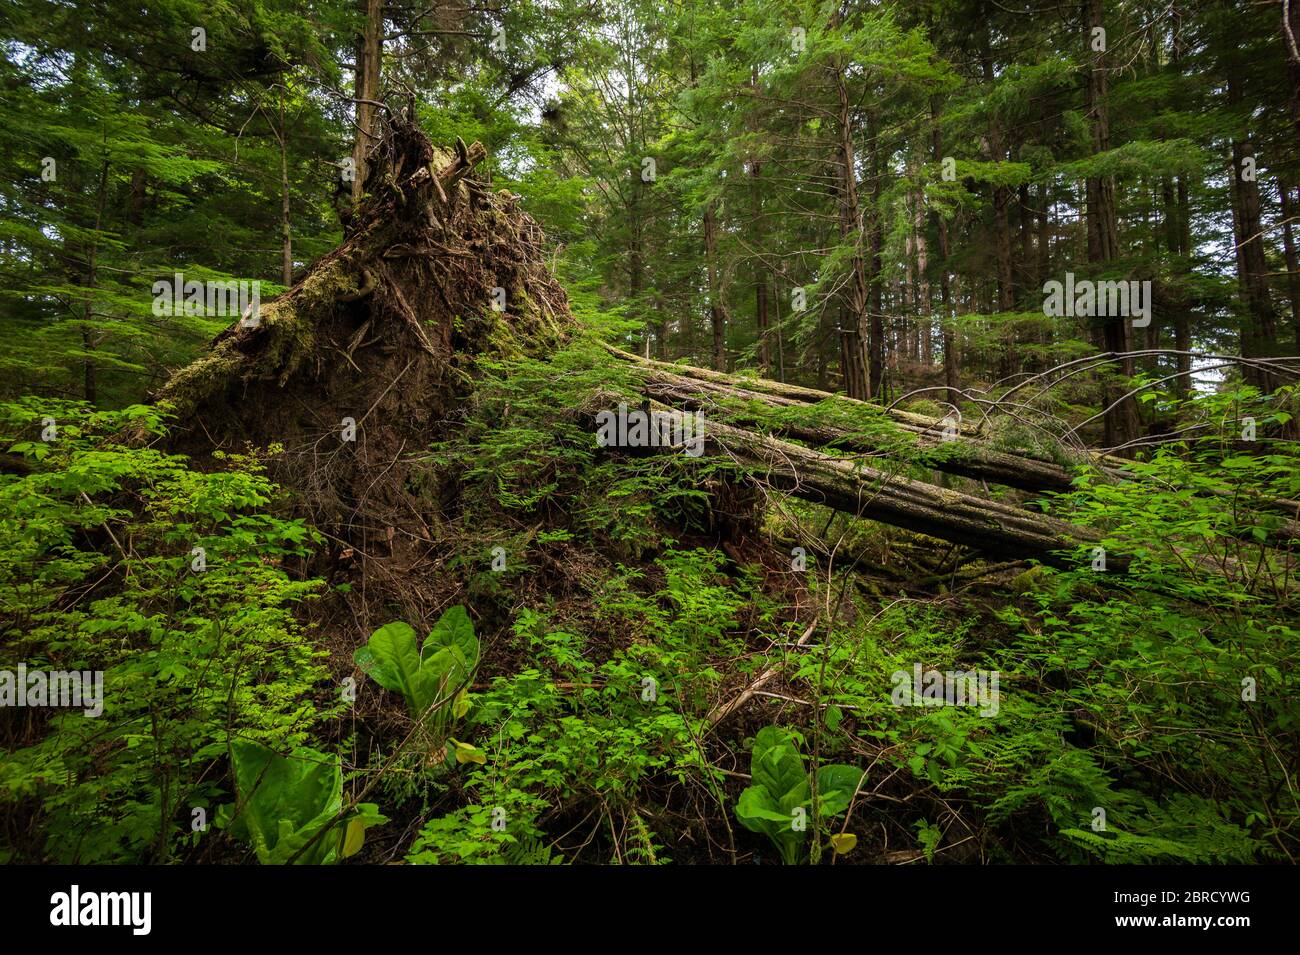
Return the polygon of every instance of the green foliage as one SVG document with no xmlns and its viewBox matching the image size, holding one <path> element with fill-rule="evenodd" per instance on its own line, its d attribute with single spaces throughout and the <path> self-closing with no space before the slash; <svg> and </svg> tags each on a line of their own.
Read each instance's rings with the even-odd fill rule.
<svg viewBox="0 0 1300 955">
<path fill-rule="evenodd" d="M 793 732 L 770 725 L 759 731 L 754 741 L 751 757 L 751 785 L 744 790 L 735 809 L 736 816 L 747 829 L 767 835 L 777 847 L 785 864 L 797 864 L 806 853 L 807 825 L 818 826 L 847 811 L 866 773 L 852 766 L 838 764 L 820 765 L 812 774 L 806 769 Z"/>
<path fill-rule="evenodd" d="M 506 830 L 507 810 L 502 806 L 469 805 L 446 816 L 431 820 L 422 828 L 406 858 L 407 863 L 415 865 L 465 864 L 490 865 L 560 865 L 565 861 L 540 836 L 531 822 L 516 822 Z"/>
<path fill-rule="evenodd" d="M 133 4 L 13 0 L 0 11 L 0 157 L 1 392 L 33 395 L 0 406 L 0 665 L 103 671 L 104 714 L 33 710 L 5 723 L 0 857 L 26 862 L 149 863 L 219 859 L 232 843 L 190 823 L 213 806 L 263 862 L 286 862 L 343 812 L 352 814 L 295 861 L 332 862 L 356 851 L 377 810 L 343 801 L 343 765 L 372 781 L 415 840 L 394 849 L 413 863 L 543 864 L 563 860 L 656 864 L 737 849 L 730 818 L 772 838 L 786 861 L 814 860 L 861 764 L 880 768 L 881 790 L 863 794 L 856 813 L 914 843 L 914 858 L 1209 863 L 1300 859 L 1294 755 L 1299 749 L 1294 503 L 1300 496 L 1292 387 L 1263 382 L 1259 367 L 1197 357 L 1191 382 L 1171 349 L 1262 358 L 1293 353 L 1290 193 L 1300 174 L 1277 11 L 1269 5 L 1105 6 L 1111 52 L 1096 58 L 1081 41 L 1075 10 L 941 0 L 856 4 L 520 2 L 462 11 L 385 6 L 387 105 L 406 87 L 433 142 L 483 141 L 487 179 L 539 219 L 581 328 L 552 354 L 455 355 L 454 373 L 476 387 L 426 451 L 405 444 L 412 510 L 429 523 L 444 599 L 472 601 L 483 646 L 463 606 L 451 608 L 422 643 L 404 622 L 379 628 L 353 660 L 422 724 L 409 751 L 370 713 L 344 713 L 311 621 L 318 537 L 262 471 L 274 449 L 219 453 L 199 467 L 164 449 L 166 410 L 137 404 L 230 324 L 233 316 L 153 314 L 151 284 L 159 278 L 261 279 L 263 302 L 339 243 L 349 189 L 338 172 L 358 137 L 346 88 L 364 11 L 344 2 L 158 0 L 143 19 Z M 787 499 L 723 455 L 695 459 L 596 448 L 591 415 L 642 398 L 640 378 L 600 344 L 841 391 L 853 333 L 883 369 L 882 397 L 784 405 L 716 398 L 707 417 L 786 437 L 835 427 L 872 450 L 831 443 L 829 455 L 932 482 L 934 466 L 991 449 L 1023 451 L 1072 468 L 1100 443 L 1112 388 L 1139 387 L 1137 461 L 1080 470 L 1075 492 L 1032 505 L 1095 530 L 1112 566 L 1102 577 L 1081 549 L 1066 568 L 1012 568 L 1003 584 L 942 571 L 980 567 L 968 552 Z M 1041 284 L 1068 271 L 1095 279 L 1150 279 L 1159 319 L 1136 339 L 1135 378 L 1096 366 L 1096 323 L 1042 314 Z M 890 680 L 916 664 L 999 673 L 998 710 L 893 704 Z M 742 719 L 713 723 L 716 707 L 769 670 L 780 675 L 745 710 L 763 723 L 747 790 L 730 775 Z M 931 445 L 881 406 L 942 416 L 952 373 L 983 439 Z M 786 569 L 787 540 L 828 542 L 804 574 Z M 1023 504 L 1021 494 L 943 477 L 946 486 Z M 1261 158 L 1259 181 L 1223 172 L 1246 150 Z M 342 673 L 356 634 L 329 628 Z M 795 808 L 809 813 L 813 839 L 784 825 Z M 212 53 L 188 46 L 194 23 L 203 23 Z M 1053 364 L 1080 360 L 1053 384 L 1039 376 Z M 510 555 L 504 573 L 487 570 L 494 547 Z M 502 50 L 481 41 L 499 26 L 511 37 Z M 1254 418 L 1262 439 L 1240 440 L 1243 418 Z"/>
<path fill-rule="evenodd" d="M 211 809 L 223 796 L 222 765 L 233 735 L 284 751 L 305 743 L 311 730 L 339 706 L 316 688 L 325 676 L 321 651 L 292 615 L 295 607 L 316 595 L 318 581 L 295 579 L 284 566 L 305 554 L 315 535 L 300 521 L 275 516 L 276 488 L 263 476 L 257 454 L 229 456 L 223 469 L 195 472 L 183 457 L 117 443 L 120 433 L 159 434 L 163 416 L 155 407 L 89 414 L 74 405 L 32 400 L 0 408 L 1 443 L 25 457 L 28 473 L 0 474 L 0 606 L 0 665 L 5 668 L 101 670 L 104 675 L 103 714 L 91 719 L 76 711 L 33 722 L 0 763 L 0 800 L 37 815 L 41 842 L 19 847 L 25 858 L 74 863 L 169 861 L 210 838 L 191 829 L 193 809 Z M 53 419 L 58 432 L 42 442 L 42 419 Z"/>
<path fill-rule="evenodd" d="M 355 854 L 363 845 L 365 829 L 388 821 L 372 803 L 360 803 L 343 815 L 341 760 L 306 747 L 297 747 L 286 756 L 257 743 L 244 740 L 231 740 L 231 758 L 238 800 L 234 807 L 225 806 L 217 825 L 228 826 L 234 835 L 252 845 L 259 862 L 265 865 L 280 864 L 327 865 Z"/>
<path fill-rule="evenodd" d="M 436 736 L 440 736 L 453 718 L 463 717 L 469 708 L 468 689 L 479 661 L 480 646 L 465 607 L 457 605 L 443 613 L 417 653 L 415 632 L 408 624 L 397 622 L 388 624 L 373 633 L 367 644 L 355 651 L 355 662 L 368 675 L 386 689 L 402 694 L 414 719 L 425 720 Z"/>
</svg>

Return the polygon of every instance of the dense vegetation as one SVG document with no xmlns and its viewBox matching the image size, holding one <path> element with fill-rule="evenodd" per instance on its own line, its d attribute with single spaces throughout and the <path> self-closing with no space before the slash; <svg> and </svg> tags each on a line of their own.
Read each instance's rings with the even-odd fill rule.
<svg viewBox="0 0 1300 955">
<path fill-rule="evenodd" d="M 0 736 L 0 861 L 91 863 L 528 863 L 1288 862 L 1300 855 L 1297 393 L 1300 285 L 1293 221 L 1300 196 L 1300 13 L 1281 3 L 948 0 L 760 3 L 523 0 L 497 6 L 270 0 L 91 5 L 15 0 L 0 9 L 0 322 Z M 596 420 L 618 408 L 684 425 L 703 414 L 703 450 L 598 440 Z M 158 290 L 257 281 L 261 308 L 158 307 Z M 101 712 L 32 692 L 22 673 L 102 673 Z"/>
</svg>

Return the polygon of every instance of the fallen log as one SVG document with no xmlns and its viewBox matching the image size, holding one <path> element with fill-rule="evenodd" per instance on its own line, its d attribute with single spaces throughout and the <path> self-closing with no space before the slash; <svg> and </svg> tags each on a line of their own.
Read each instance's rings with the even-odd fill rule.
<svg viewBox="0 0 1300 955">
<path fill-rule="evenodd" d="M 712 453 L 730 456 L 754 481 L 814 504 L 972 548 L 989 555 L 1015 561 L 1037 560 L 1043 564 L 1073 570 L 1090 563 L 1103 537 L 1100 532 L 1010 504 L 988 500 L 860 464 L 850 459 L 834 458 L 803 446 L 717 422 L 708 422 L 704 443 Z M 1182 560 L 1217 575 L 1248 577 L 1258 569 L 1235 559 L 1183 555 Z M 658 424 L 659 434 L 671 433 L 673 423 L 687 413 L 648 400 L 646 410 L 671 420 Z M 1127 574 L 1132 562 L 1126 555 L 1106 553 L 1104 573 Z M 1300 592 L 1300 582 L 1287 577 L 1280 589 L 1287 593 Z M 661 450 L 686 450 L 689 445 L 662 443 Z M 699 427 L 699 423 L 675 428 L 683 434 Z"/>
<path fill-rule="evenodd" d="M 1027 491 L 1059 493 L 1074 490 L 1075 473 L 1068 467 L 1025 454 L 992 449 L 972 437 L 969 427 L 955 442 L 942 439 L 944 422 L 902 412 L 888 412 L 892 425 L 914 436 L 923 448 L 951 448 L 950 452 L 932 456 L 924 463 L 936 471 Z M 721 400 L 758 402 L 769 408 L 808 407 L 808 399 L 751 390 L 759 382 L 749 379 L 737 380 L 717 372 L 651 361 L 643 391 L 647 396 L 664 403 L 682 405 L 695 410 L 717 409 Z M 816 448 L 836 448 L 864 454 L 882 454 L 882 443 L 841 428 L 787 421 L 774 425 L 755 414 L 749 414 L 733 404 L 726 412 L 727 419 L 743 427 L 770 426 L 776 433 Z M 1256 508 L 1290 516 L 1267 534 L 1270 542 L 1281 546 L 1300 539 L 1300 522 L 1293 518 L 1300 510 L 1294 501 L 1250 498 Z M 1112 480 L 1134 480 L 1136 475 L 1124 468 L 1107 466 L 1107 456 L 1092 454 L 1092 463 L 1103 476 Z M 826 397 L 838 397 L 794 386 L 779 385 L 788 393 L 809 392 Z M 643 365 L 648 360 L 610 348 L 617 356 L 627 355 Z M 693 374 L 678 374 L 667 369 L 683 369 Z M 882 410 L 870 405 L 875 415 Z M 762 387 L 778 383 L 763 381 Z"/>
<path fill-rule="evenodd" d="M 933 457 L 926 465 L 944 473 L 990 482 L 1032 492 L 1048 491 L 1061 492 L 1072 490 L 1074 475 L 1070 470 L 1058 464 L 986 448 L 964 440 L 953 446 L 952 453 Z M 667 404 L 682 404 L 694 410 L 705 410 L 718 407 L 718 399 L 729 398 L 757 401 L 774 408 L 803 404 L 792 400 L 657 371 L 648 378 L 644 389 L 645 395 Z M 866 454 L 882 453 L 881 444 L 842 429 L 783 421 L 773 427 L 777 433 L 815 447 L 835 447 Z M 946 443 L 931 430 L 912 425 L 899 425 L 903 430 L 916 435 L 919 444 L 927 448 L 942 448 Z M 750 427 L 764 424 L 761 417 L 730 409 L 726 416 L 734 423 Z"/>
<path fill-rule="evenodd" d="M 1078 566 L 1078 559 L 1067 553 L 1100 540 L 1098 532 L 1015 506 L 985 499 L 822 454 L 808 448 L 712 421 L 708 425 L 708 440 L 749 468 L 766 484 L 812 503 L 967 546 L 1007 559 L 1034 559 L 1059 567 Z M 1108 563 L 1116 570 L 1124 570 L 1127 564 L 1117 557 Z"/>
<path fill-rule="evenodd" d="M 740 379 L 724 373 L 693 366 L 669 363 L 642 357 L 603 342 L 605 348 L 616 357 L 654 370 L 733 388 L 741 381 L 748 390 L 801 404 L 813 404 L 832 398 L 869 407 L 876 413 L 883 412 L 894 422 L 909 429 L 928 431 L 938 435 L 948 426 L 944 420 L 895 409 L 886 410 L 870 403 L 801 386 L 786 384 L 769 379 L 751 378 Z M 978 428 L 968 423 L 958 422 L 955 426 L 959 434 L 977 436 Z"/>
<path fill-rule="evenodd" d="M 760 484 L 854 516 L 871 519 L 977 549 L 984 553 L 1020 560 L 1033 558 L 1057 566 L 1078 565 L 1068 552 L 1101 539 L 1097 532 L 1010 504 L 985 499 L 868 466 L 852 459 L 833 457 L 810 448 L 709 419 L 702 431 L 703 444 L 699 449 L 730 457 Z M 702 435 L 698 424 L 688 413 L 649 399 L 632 413 L 648 413 L 649 423 L 628 446 L 690 451 L 689 438 Z M 588 409 L 605 408 L 620 399 L 616 394 L 597 393 L 593 395 Z M 623 442 L 605 441 L 600 446 L 623 446 Z M 1115 569 L 1124 569 L 1125 563 L 1115 560 Z M 599 424 L 601 415 L 593 414 L 593 425 Z"/>
</svg>

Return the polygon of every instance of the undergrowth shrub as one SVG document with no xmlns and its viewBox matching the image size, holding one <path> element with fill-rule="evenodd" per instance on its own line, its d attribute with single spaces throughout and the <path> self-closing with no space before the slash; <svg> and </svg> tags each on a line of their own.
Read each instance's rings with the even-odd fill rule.
<svg viewBox="0 0 1300 955">
<path fill-rule="evenodd" d="M 170 861 L 200 848 L 218 803 L 231 797 L 225 770 L 232 741 L 249 739 L 283 752 L 306 743 L 312 730 L 340 706 L 318 685 L 325 677 L 320 651 L 293 616 L 294 607 L 318 593 L 318 582 L 295 579 L 285 568 L 312 545 L 315 534 L 301 522 L 275 515 L 275 487 L 264 477 L 257 452 L 224 456 L 224 468 L 204 474 L 153 446 L 131 447 L 112 438 L 129 430 L 153 439 L 163 434 L 164 414 L 152 406 L 90 413 L 74 405 L 43 401 L 7 404 L 0 412 L 4 446 L 27 462 L 21 473 L 0 474 L 0 668 L 103 671 L 103 713 L 97 719 L 70 712 L 5 709 L 0 797 L 6 804 L 5 843 L 14 858 L 75 863 Z"/>
</svg>

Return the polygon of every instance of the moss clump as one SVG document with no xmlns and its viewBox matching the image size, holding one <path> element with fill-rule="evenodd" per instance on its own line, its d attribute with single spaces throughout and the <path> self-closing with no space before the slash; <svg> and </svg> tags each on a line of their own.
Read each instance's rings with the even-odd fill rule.
<svg viewBox="0 0 1300 955">
<path fill-rule="evenodd" d="M 244 359 L 227 343 L 221 343 L 209 354 L 193 362 L 175 374 L 158 396 L 158 401 L 170 403 L 177 417 L 183 419 L 190 417 L 209 399 L 221 393 L 237 373 Z"/>
</svg>

